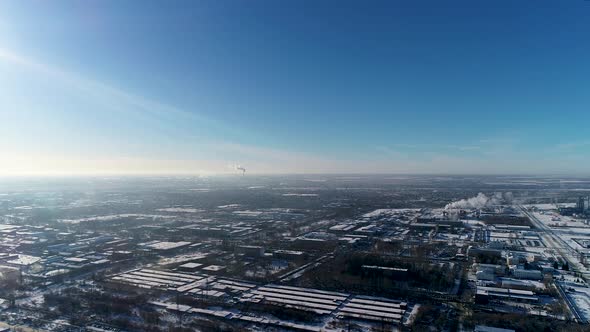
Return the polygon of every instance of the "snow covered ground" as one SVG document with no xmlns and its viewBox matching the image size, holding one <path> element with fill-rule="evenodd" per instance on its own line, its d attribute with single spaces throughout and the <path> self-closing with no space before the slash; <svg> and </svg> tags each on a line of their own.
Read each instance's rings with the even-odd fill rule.
<svg viewBox="0 0 590 332">
<path fill-rule="evenodd" d="M 566 289 L 566 294 L 569 299 L 574 303 L 578 311 L 585 320 L 590 320 L 590 289 L 584 285 L 578 283 L 570 282 L 565 281 L 563 284 Z"/>
<path fill-rule="evenodd" d="M 69 224 L 78 224 L 84 222 L 91 222 L 110 221 L 125 218 L 136 218 L 141 219 L 139 218 L 150 219 L 162 219 L 173 218 L 173 216 L 158 215 L 154 214 L 155 215 L 149 214 L 137 214 L 131 213 L 129 214 L 120 214 L 100 216 L 96 216 L 76 219 L 60 219 L 59 222 Z"/>
<path fill-rule="evenodd" d="M 528 287 L 540 289 L 545 289 L 546 287 L 544 283 L 538 281 L 530 280 L 519 279 L 507 278 L 500 278 L 501 282 L 503 286 L 505 285 L 509 288 L 513 288 L 516 286 L 524 287 Z"/>
<path fill-rule="evenodd" d="M 530 208 L 533 207 L 539 210 L 547 211 L 552 210 L 557 210 L 559 204 L 559 207 L 573 207 L 577 204 L 575 203 L 563 203 L 557 204 L 549 203 L 547 204 L 530 204 L 522 205 L 526 208 Z"/>
<path fill-rule="evenodd" d="M 590 240 L 590 225 L 585 224 L 583 221 L 567 216 L 561 216 L 556 212 L 533 212 L 532 214 L 545 225 L 551 228 L 554 234 L 558 236 L 570 246 L 574 249 L 586 249 L 578 242 L 582 242 L 581 240 Z"/>
<path fill-rule="evenodd" d="M 204 210 L 200 209 L 193 208 L 179 207 L 168 207 L 170 208 L 165 208 L 157 209 L 156 211 L 162 212 L 181 213 L 193 213 L 204 212 Z"/>
<path fill-rule="evenodd" d="M 242 216 L 256 217 L 261 215 L 264 213 L 261 211 L 243 210 L 241 211 L 234 211 L 233 213 L 237 215 Z"/>
</svg>

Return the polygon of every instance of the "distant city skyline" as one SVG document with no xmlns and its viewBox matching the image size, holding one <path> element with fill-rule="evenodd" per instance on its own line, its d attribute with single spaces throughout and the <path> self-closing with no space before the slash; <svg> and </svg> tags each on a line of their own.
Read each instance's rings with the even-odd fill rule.
<svg viewBox="0 0 590 332">
<path fill-rule="evenodd" d="M 39 1 L 1 1 L 0 9 L 0 176 L 29 175 L 155 174 L 241 174 L 236 165 L 246 168 L 246 174 L 328 173 L 555 174 L 587 175 L 590 158 L 590 93 L 590 45 L 588 41 L 590 5 L 589 1 L 444 1 L 377 1 L 368 3 L 333 1 L 180 1 L 171 4 L 160 1 L 43 2 Z"/>
</svg>

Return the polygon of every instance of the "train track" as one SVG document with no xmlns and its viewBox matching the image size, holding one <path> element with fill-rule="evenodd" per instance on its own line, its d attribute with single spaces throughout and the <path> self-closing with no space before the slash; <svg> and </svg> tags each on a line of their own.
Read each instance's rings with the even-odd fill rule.
<svg viewBox="0 0 590 332">
<path fill-rule="evenodd" d="M 572 259 L 576 255 L 576 251 L 557 235 L 554 232 L 551 228 L 546 225 L 523 207 L 520 205 L 518 206 L 536 228 L 541 231 L 546 244 L 550 245 L 550 248 L 555 249 L 561 256 L 567 262 L 574 272 L 579 272 L 584 280 L 587 280 L 588 272 L 585 267 L 580 265 L 577 260 Z M 572 313 L 576 322 L 583 323 L 587 323 L 587 320 L 580 314 L 576 305 L 567 295 L 563 287 L 559 282 L 555 282 L 558 291 L 568 307 L 570 312 Z"/>
</svg>

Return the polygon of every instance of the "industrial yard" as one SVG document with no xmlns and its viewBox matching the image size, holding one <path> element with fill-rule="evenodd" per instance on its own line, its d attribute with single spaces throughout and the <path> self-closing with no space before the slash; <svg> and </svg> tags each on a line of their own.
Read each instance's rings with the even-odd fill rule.
<svg viewBox="0 0 590 332">
<path fill-rule="evenodd" d="M 201 329 L 252 330 L 271 325 L 276 330 L 326 331 L 349 330 L 428 330 L 430 325 L 443 330 L 473 330 L 484 326 L 521 330 L 538 323 L 551 328 L 582 327 L 590 321 L 590 292 L 586 282 L 590 234 L 587 202 L 574 191 L 530 188 L 515 182 L 510 191 L 485 184 L 491 179 L 474 177 L 457 189 L 454 178 L 430 178 L 432 189 L 422 189 L 425 176 L 387 181 L 376 177 L 360 178 L 351 183 L 349 179 L 291 177 L 266 179 L 239 177 L 230 185 L 221 179 L 135 179 L 132 187 L 158 188 L 154 190 L 129 189 L 123 179 L 89 195 L 82 185 L 71 179 L 66 189 L 55 190 L 56 184 L 30 182 L 28 190 L 6 183 L 0 202 L 2 208 L 0 270 L 2 286 L 0 318 L 9 324 L 45 330 L 68 331 L 107 329 L 113 331 Z M 508 322 L 502 317 L 520 317 Z"/>
</svg>

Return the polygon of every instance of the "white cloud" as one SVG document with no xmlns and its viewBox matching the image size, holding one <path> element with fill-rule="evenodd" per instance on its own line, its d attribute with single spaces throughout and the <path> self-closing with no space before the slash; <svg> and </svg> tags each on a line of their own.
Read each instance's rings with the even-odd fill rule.
<svg viewBox="0 0 590 332">
<path fill-rule="evenodd" d="M 6 49 L 0 48 L 0 59 L 13 64 L 23 66 L 36 72 L 50 77 L 56 81 L 56 84 L 65 84 L 69 88 L 73 88 L 83 92 L 94 101 L 99 102 L 107 106 L 107 109 L 139 115 L 172 118 L 179 118 L 196 122 L 212 126 L 228 128 L 227 124 L 223 124 L 201 114 L 195 112 L 191 112 L 135 94 L 129 93 L 122 89 L 100 82 L 82 77 L 74 73 L 68 72 L 60 68 L 39 62 Z"/>
</svg>

